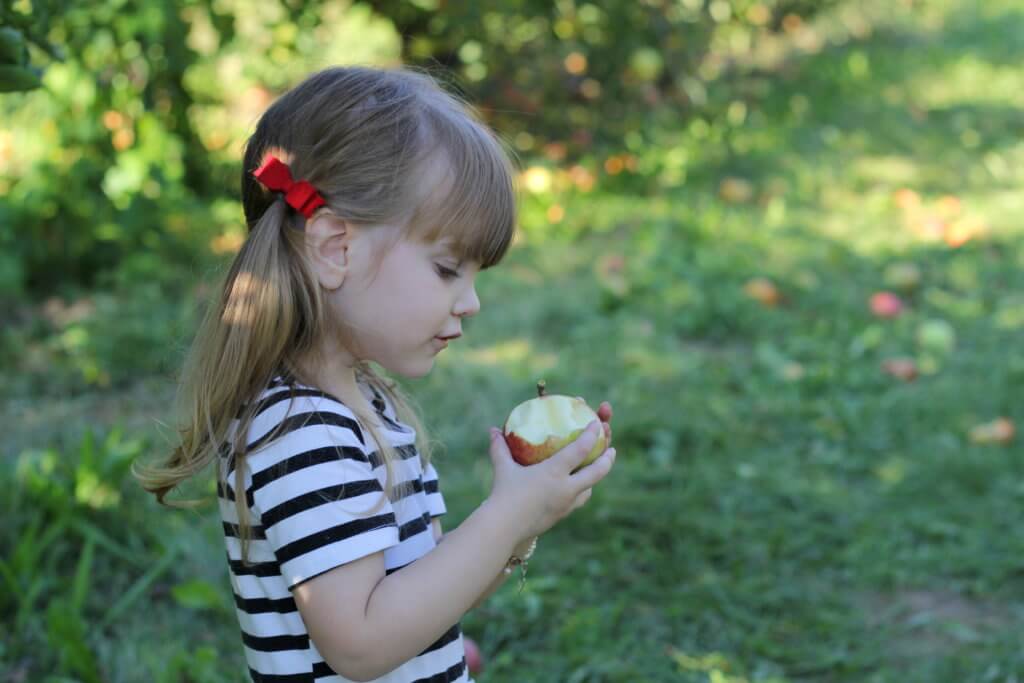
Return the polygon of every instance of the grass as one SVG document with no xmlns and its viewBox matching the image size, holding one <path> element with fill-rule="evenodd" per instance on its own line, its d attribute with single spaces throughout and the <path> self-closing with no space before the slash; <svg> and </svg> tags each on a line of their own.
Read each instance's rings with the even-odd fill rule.
<svg viewBox="0 0 1024 683">
<path fill-rule="evenodd" d="M 1024 252 L 1020 245 L 1024 174 L 1024 78 L 1017 67 L 1024 54 L 1024 12 L 1011 0 L 976 2 L 926 2 L 888 12 L 869 34 L 791 58 L 742 118 L 657 130 L 638 152 L 638 173 L 602 177 L 596 191 L 529 194 L 524 200 L 524 240 L 501 267 L 481 279 L 483 310 L 427 379 L 407 383 L 446 450 L 438 460 L 452 528 L 488 493 L 487 431 L 544 376 L 550 389 L 613 402 L 619 464 L 588 506 L 541 539 L 524 592 L 507 587 L 463 622 L 487 660 L 480 681 L 594 681 L 959 683 L 1020 680 L 1024 675 L 1019 633 L 1024 625 L 1024 542 L 1015 527 L 1024 498 L 1024 454 L 1017 444 L 974 444 L 971 429 L 1000 417 L 1022 423 L 1016 390 L 1024 376 Z M 163 443 L 151 421 L 162 417 L 173 388 L 164 374 L 140 379 L 131 390 L 60 399 L 16 392 L 0 408 L 7 435 L 0 611 L 16 636 L 0 644 L 2 680 L 202 681 L 243 680 L 241 649 L 230 604 L 215 510 L 173 514 L 159 510 L 126 482 L 126 463 Z M 916 264 L 922 282 L 902 294 L 908 309 L 895 320 L 873 317 L 867 303 L 896 261 Z M 956 331 L 953 350 L 930 348 L 918 338 L 923 322 L 945 320 Z M 760 304 L 743 290 L 751 278 L 768 278 L 782 295 L 778 306 Z M 883 359 L 914 358 L 921 376 L 904 383 L 881 372 Z M 984 230 L 957 247 L 933 235 L 942 226 Z M 745 182 L 750 196 L 728 194 L 726 178 Z M 555 202 L 566 216 L 552 226 L 544 216 Z"/>
</svg>

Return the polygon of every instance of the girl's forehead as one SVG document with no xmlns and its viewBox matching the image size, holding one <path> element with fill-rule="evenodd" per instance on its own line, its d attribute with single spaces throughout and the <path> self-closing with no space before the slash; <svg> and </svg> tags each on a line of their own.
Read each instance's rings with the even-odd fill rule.
<svg viewBox="0 0 1024 683">
<path fill-rule="evenodd" d="M 408 219 L 407 235 L 441 251 L 447 250 L 459 261 L 477 263 L 486 268 L 500 261 L 511 242 L 515 219 L 514 191 L 501 159 L 463 157 L 435 148 L 432 154 L 424 160 L 416 179 L 415 205 Z"/>
<path fill-rule="evenodd" d="M 429 243 L 431 250 L 436 253 L 457 256 L 459 255 L 458 245 L 454 239 L 449 236 L 442 236 L 442 237 Z"/>
<path fill-rule="evenodd" d="M 482 268 L 482 263 L 473 257 L 473 255 L 462 248 L 453 240 L 448 238 L 432 243 L 429 247 L 432 259 L 450 259 L 454 262 L 453 266 L 468 273 L 479 272 Z"/>
<path fill-rule="evenodd" d="M 441 258 L 448 257 L 452 258 L 461 263 L 470 260 L 465 253 L 465 248 L 461 246 L 455 239 L 450 236 L 443 235 L 435 239 L 427 239 L 416 237 L 411 238 L 416 242 L 421 249 L 431 257 Z"/>
<path fill-rule="evenodd" d="M 438 252 L 449 252 L 456 255 L 464 254 L 468 249 L 468 245 L 477 239 L 473 234 L 478 217 L 469 215 L 465 207 L 453 205 L 450 195 L 446 195 L 445 188 L 451 183 L 430 181 L 434 189 L 427 198 L 418 205 L 407 225 L 407 235 L 412 239 L 417 240 Z"/>
</svg>

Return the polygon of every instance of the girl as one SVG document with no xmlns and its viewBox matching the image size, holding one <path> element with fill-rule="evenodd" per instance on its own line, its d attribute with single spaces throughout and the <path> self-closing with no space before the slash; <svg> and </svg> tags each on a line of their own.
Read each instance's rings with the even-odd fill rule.
<svg viewBox="0 0 1024 683">
<path fill-rule="evenodd" d="M 477 273 L 501 261 L 511 241 L 516 216 L 512 166 L 500 143 L 468 106 L 445 92 L 429 77 L 405 70 L 333 68 L 315 74 L 276 101 L 262 117 L 245 149 L 241 191 L 249 235 L 228 272 L 219 303 L 209 309 L 194 342 L 181 387 L 187 417 L 180 444 L 165 464 L 136 472 L 160 502 L 182 481 L 215 462 L 230 576 L 248 664 L 253 681 L 468 681 L 459 619 L 530 556 L 537 536 L 582 504 L 614 464 L 614 448 L 574 474 L 602 428 L 610 435 L 611 406 L 603 403 L 597 420 L 578 439 L 542 464 L 524 468 L 513 462 L 499 430 L 492 428 L 490 452 L 495 474 L 490 495 L 458 528 L 442 537 L 439 518 L 446 510 L 421 425 L 404 394 L 368 364 L 408 378 L 426 375 L 439 352 L 462 334 L 462 320 L 481 308 L 474 286 Z"/>
</svg>

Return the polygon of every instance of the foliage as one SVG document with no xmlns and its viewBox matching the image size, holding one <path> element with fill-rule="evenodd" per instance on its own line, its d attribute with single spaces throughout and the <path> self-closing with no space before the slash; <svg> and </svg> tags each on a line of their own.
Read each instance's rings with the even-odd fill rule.
<svg viewBox="0 0 1024 683">
<path fill-rule="evenodd" d="M 110 681 L 110 665 L 137 654 L 136 673 L 147 671 L 159 681 L 174 681 L 190 675 L 192 680 L 213 681 L 210 647 L 198 647 L 193 656 L 183 649 L 168 651 L 163 662 L 157 652 L 139 653 L 128 647 L 118 657 L 112 656 L 110 638 L 119 643 L 127 634 L 125 622 L 146 623 L 145 605 L 153 605 L 154 594 L 164 590 L 166 602 L 199 614 L 212 611 L 225 618 L 232 615 L 221 591 L 211 591 L 209 582 L 194 577 L 168 584 L 181 571 L 181 547 L 174 538 L 180 531 L 157 517 L 125 534 L 125 522 L 146 514 L 141 493 L 127 472 L 132 462 L 150 446 L 145 439 L 127 439 L 118 428 L 100 436 L 88 428 L 81 435 L 58 448 L 30 449 L 3 464 L 4 495 L 0 504 L 5 520 L 0 541 L 9 550 L 0 561 L 0 608 L 11 633 L 0 653 L 7 675 L 37 680 L 39 672 L 85 682 Z"/>
<path fill-rule="evenodd" d="M 449 68 L 437 74 L 486 110 L 492 122 L 524 152 L 543 149 L 556 158 L 576 158 L 591 148 L 642 144 L 644 123 L 652 106 L 674 119 L 721 105 L 722 87 L 709 88 L 724 68 L 710 53 L 716 42 L 744 44 L 830 4 L 779 0 L 690 0 L 679 2 L 589 4 L 520 2 L 485 5 L 474 2 L 446 3 L 443 10 L 424 2 L 382 2 L 349 6 L 325 2 L 263 3 L 258 14 L 241 0 L 142 3 L 118 0 L 101 4 L 81 2 L 5 3 L 0 19 L 0 61 L 10 57 L 23 75 L 43 71 L 42 90 L 6 95 L 0 106 L 11 127 L 0 134 L 0 297 L 13 301 L 64 293 L 74 287 L 95 287 L 139 251 L 158 252 L 166 263 L 179 266 L 209 258 L 209 245 L 235 242 L 242 227 L 238 210 L 206 214 L 211 199 L 235 196 L 240 143 L 273 96 L 314 69 L 337 62 L 418 63 Z M 26 50 L 25 39 L 39 50 Z"/>
<path fill-rule="evenodd" d="M 469 1 L 377 0 L 371 4 L 378 12 L 392 19 L 403 38 L 403 57 L 416 63 L 445 65 L 461 74 L 473 101 L 481 104 L 497 127 L 515 138 L 516 145 L 525 152 L 547 146 L 547 154 L 575 159 L 593 146 L 620 148 L 631 137 L 642 136 L 652 108 L 664 106 L 677 121 L 722 103 L 713 93 L 725 68 L 722 58 L 729 44 L 749 46 L 763 34 L 800 24 L 838 1 L 813 2 L 786 0 L 699 0 L 601 3 L 516 1 L 487 5 Z"/>
<path fill-rule="evenodd" d="M 343 18 L 336 10 L 324 11 L 317 40 L 295 40 L 298 28 L 313 28 L 314 13 L 296 17 L 275 4 L 254 15 L 246 2 L 230 6 L 223 16 L 212 3 L 138 3 L 123 1 L 102 4 L 73 2 L 45 23 L 45 35 L 68 53 L 64 62 L 46 64 L 43 89 L 27 94 L 11 93 L 0 102 L 7 123 L 0 135 L 0 297 L 13 302 L 67 292 L 75 287 L 97 287 L 106 279 L 123 277 L 123 264 L 141 253 L 156 254 L 173 269 L 205 264 L 237 243 L 243 229 L 237 200 L 217 200 L 235 194 L 240 144 L 271 96 L 267 88 L 284 89 L 315 66 L 343 59 L 333 41 L 347 31 L 374 30 L 362 50 L 346 50 L 347 58 L 384 61 L 389 53 L 386 42 L 372 40 L 385 30 L 376 19 L 355 12 L 345 16 L 346 30 L 333 32 Z M 267 40 L 276 42 L 275 50 L 264 50 Z"/>
<path fill-rule="evenodd" d="M 45 35 L 45 30 L 50 21 L 64 9 L 66 2 L 43 0 L 32 3 L 30 14 L 23 11 L 24 3 L 17 3 L 10 0 L 3 0 L 0 4 L 0 92 L 12 92 L 33 90 L 41 86 L 40 69 L 30 64 L 28 45 L 33 44 L 53 59 L 62 59 L 62 52 L 60 48 L 52 44 Z"/>
</svg>

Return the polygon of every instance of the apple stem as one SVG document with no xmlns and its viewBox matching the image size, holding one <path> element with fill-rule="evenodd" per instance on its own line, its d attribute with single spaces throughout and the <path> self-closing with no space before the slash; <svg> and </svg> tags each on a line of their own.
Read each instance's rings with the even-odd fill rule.
<svg viewBox="0 0 1024 683">
<path fill-rule="evenodd" d="M 538 397 L 544 397 L 546 390 L 546 383 L 544 379 L 537 381 L 537 391 Z"/>
</svg>

